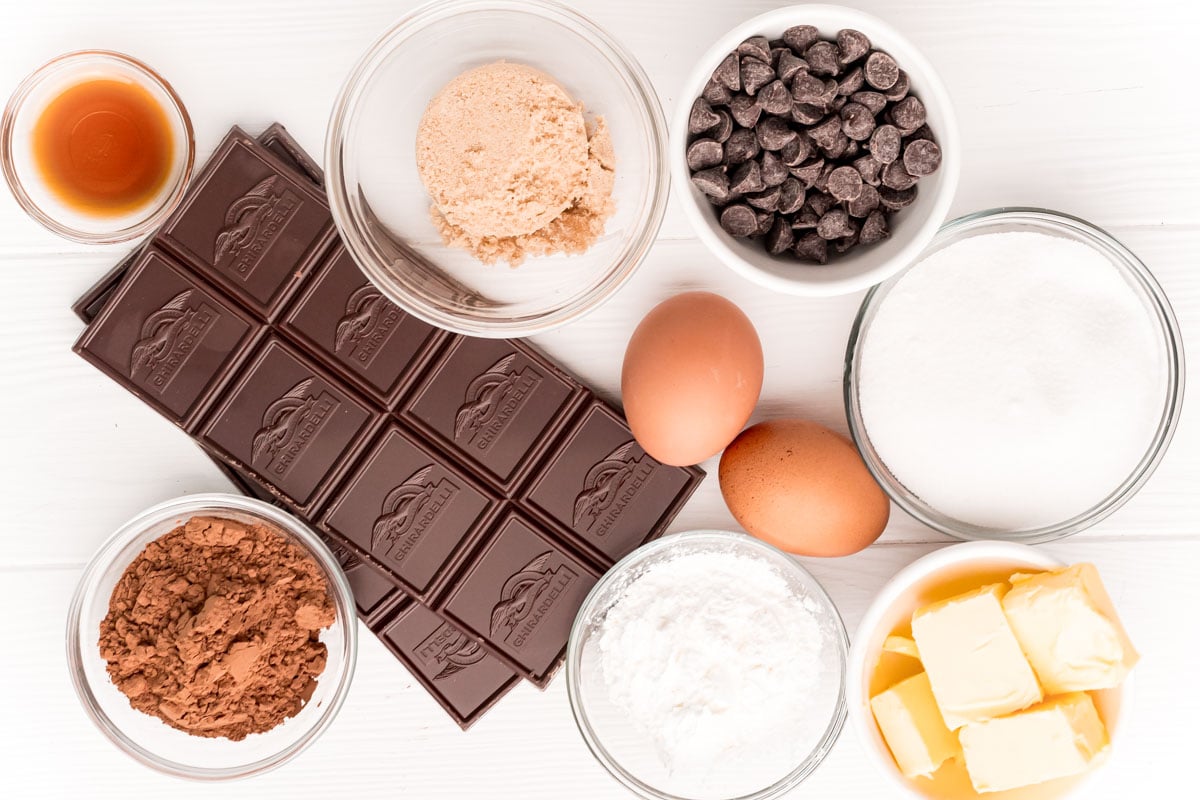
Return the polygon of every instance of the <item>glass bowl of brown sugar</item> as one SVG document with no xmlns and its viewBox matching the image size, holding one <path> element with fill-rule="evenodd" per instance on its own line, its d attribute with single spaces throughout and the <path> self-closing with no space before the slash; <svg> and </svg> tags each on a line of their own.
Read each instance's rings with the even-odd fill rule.
<svg viewBox="0 0 1200 800">
<path fill-rule="evenodd" d="M 67 624 L 67 658 L 73 685 L 88 716 L 116 746 L 145 765 L 174 776 L 211 781 L 248 777 L 275 768 L 301 753 L 333 722 L 345 698 L 354 672 L 357 649 L 357 625 L 351 588 L 334 555 L 316 534 L 290 515 L 264 502 L 233 495 L 202 493 L 153 506 L 124 525 L 105 542 L 85 570 L 71 604 Z"/>
</svg>

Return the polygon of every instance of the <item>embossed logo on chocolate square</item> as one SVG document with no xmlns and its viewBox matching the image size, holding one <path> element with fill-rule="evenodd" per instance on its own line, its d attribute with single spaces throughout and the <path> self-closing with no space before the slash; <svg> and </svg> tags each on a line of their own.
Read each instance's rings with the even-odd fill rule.
<svg viewBox="0 0 1200 800">
<path fill-rule="evenodd" d="M 606 535 L 625 509 L 633 502 L 653 473 L 657 463 L 644 454 L 639 457 L 634 454 L 636 443 L 632 439 L 620 446 L 591 468 L 586 475 L 582 491 L 576 496 L 573 513 L 573 522 L 575 527 L 598 537 Z"/>
<path fill-rule="evenodd" d="M 448 623 L 443 623 L 438 627 L 425 639 L 418 644 L 412 655 L 424 666 L 438 670 L 431 678 L 436 681 L 443 680 L 474 664 L 481 662 L 487 654 L 480 644 L 471 639 L 456 627 Z"/>
<path fill-rule="evenodd" d="M 133 346 L 130 356 L 129 375 L 136 383 L 161 395 L 165 393 L 213 325 L 219 318 L 218 312 L 196 296 L 195 289 L 186 289 L 173 297 L 145 319 L 140 330 L 140 337 Z"/>
<path fill-rule="evenodd" d="M 377 354 L 385 346 L 404 317 L 404 312 L 388 300 L 372 284 L 366 284 L 351 294 L 347 302 L 344 316 L 337 322 L 334 343 L 335 353 L 355 363 L 363 368 L 369 367 Z"/>
<path fill-rule="evenodd" d="M 292 389 L 269 405 L 263 415 L 261 426 L 254 436 L 251 447 L 254 466 L 280 478 L 286 475 L 293 465 L 305 452 L 340 403 L 325 390 L 315 394 L 309 391 L 314 379 L 310 377 L 296 384 Z"/>
<path fill-rule="evenodd" d="M 455 415 L 454 438 L 461 444 L 486 452 L 514 419 L 543 380 L 542 375 L 531 367 L 511 369 L 517 353 L 509 353 L 468 384 L 463 403 Z"/>
<path fill-rule="evenodd" d="M 232 203 L 224 215 L 224 226 L 217 234 L 214 249 L 213 264 L 244 280 L 248 278 L 289 220 L 302 206 L 303 200 L 274 174 L 260 182 Z"/>
<path fill-rule="evenodd" d="M 427 480 L 434 467 L 431 463 L 412 474 L 386 496 L 381 512 L 372 529 L 371 551 L 385 556 L 399 564 L 420 541 L 427 531 L 436 524 L 443 511 L 458 493 L 460 488 L 446 478 L 435 481 Z"/>
<path fill-rule="evenodd" d="M 507 642 L 515 649 L 520 650 L 531 638 L 541 623 L 550 613 L 558 600 L 579 575 L 564 564 L 554 568 L 549 566 L 553 551 L 546 551 L 535 558 L 506 580 L 500 594 L 500 601 L 494 606 L 491 616 L 490 634 L 493 639 Z"/>
</svg>

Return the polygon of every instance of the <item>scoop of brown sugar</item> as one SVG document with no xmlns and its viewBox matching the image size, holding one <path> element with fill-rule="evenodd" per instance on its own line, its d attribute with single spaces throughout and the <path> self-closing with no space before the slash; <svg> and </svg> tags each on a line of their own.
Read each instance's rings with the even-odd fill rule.
<svg viewBox="0 0 1200 800">
<path fill-rule="evenodd" d="M 299 712 L 311 695 L 326 664 L 327 649 L 318 639 L 320 630 L 334 623 L 335 614 L 326 579 L 312 556 L 270 526 L 209 517 L 196 517 L 147 545 L 121 576 L 111 596 L 109 612 L 100 624 L 99 648 L 113 683 L 129 697 L 132 706 L 192 735 L 240 740 L 250 734 L 267 731 Z"/>
</svg>

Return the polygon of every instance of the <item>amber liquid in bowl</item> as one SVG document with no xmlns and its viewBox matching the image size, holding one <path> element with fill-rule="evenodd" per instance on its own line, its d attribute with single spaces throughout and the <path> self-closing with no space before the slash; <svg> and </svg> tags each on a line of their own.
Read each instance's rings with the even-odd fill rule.
<svg viewBox="0 0 1200 800">
<path fill-rule="evenodd" d="M 148 90 L 134 82 L 102 77 L 70 86 L 48 103 L 35 124 L 32 139 L 32 158 L 46 185 L 61 202 L 76 211 L 96 216 L 118 216 L 136 210 L 156 198 L 172 172 L 173 133 L 165 110 Z"/>
</svg>

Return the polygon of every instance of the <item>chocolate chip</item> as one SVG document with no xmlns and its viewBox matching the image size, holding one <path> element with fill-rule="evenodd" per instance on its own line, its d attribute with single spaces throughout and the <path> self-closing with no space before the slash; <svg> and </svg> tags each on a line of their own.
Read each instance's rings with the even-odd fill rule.
<svg viewBox="0 0 1200 800">
<path fill-rule="evenodd" d="M 745 94 L 738 94 L 731 102 L 729 108 L 734 121 L 743 128 L 751 128 L 756 125 L 762 113 L 762 108 L 757 102 L 755 98 Z"/>
<path fill-rule="evenodd" d="M 848 166 L 842 166 L 833 170 L 828 179 L 828 191 L 836 199 L 843 201 L 851 201 L 858 197 L 863 189 L 862 177 L 854 167 Z"/>
<path fill-rule="evenodd" d="M 896 127 L 904 131 L 913 132 L 925 124 L 926 112 L 924 105 L 917 97 L 909 96 L 896 103 L 891 110 L 892 120 Z"/>
<path fill-rule="evenodd" d="M 864 75 L 861 67 L 856 67 L 841 78 L 838 83 L 837 94 L 841 96 L 849 96 L 861 90 L 864 84 Z"/>
<path fill-rule="evenodd" d="M 737 168 L 730 177 L 730 188 L 732 192 L 743 195 L 760 191 L 764 189 L 765 185 L 762 179 L 760 164 L 756 161 L 747 161 Z"/>
<path fill-rule="evenodd" d="M 731 91 L 737 91 L 742 88 L 741 81 L 740 64 L 736 53 L 730 53 L 721 61 L 712 74 L 712 80 Z"/>
<path fill-rule="evenodd" d="M 775 80 L 775 72 L 767 62 L 751 57 L 742 57 L 741 62 L 741 76 L 742 90 L 751 95 L 755 95 L 763 87 Z"/>
<path fill-rule="evenodd" d="M 723 203 L 728 201 L 732 194 L 730 190 L 729 178 L 724 167 L 716 167 L 695 172 L 691 177 L 692 184 L 699 190 L 714 201 Z"/>
<path fill-rule="evenodd" d="M 836 42 L 840 52 L 840 61 L 843 65 L 847 65 L 865 56 L 871 49 L 870 39 L 860 31 L 852 29 L 843 29 L 836 34 Z"/>
<path fill-rule="evenodd" d="M 757 226 L 755 230 L 754 236 L 765 236 L 769 231 L 773 225 L 776 219 L 776 215 L 769 212 L 756 212 Z"/>
<path fill-rule="evenodd" d="M 709 138 L 712 138 L 719 142 L 724 143 L 730 138 L 734 128 L 734 122 L 729 111 L 722 109 L 716 109 L 715 113 L 722 119 L 715 129 L 708 134 Z"/>
<path fill-rule="evenodd" d="M 836 205 L 836 201 L 829 195 L 821 192 L 816 193 L 809 193 L 808 197 L 806 201 L 806 206 L 819 217 L 823 217 L 831 209 Z"/>
<path fill-rule="evenodd" d="M 775 67 L 777 73 L 780 79 L 786 82 L 791 82 L 794 77 L 802 70 L 806 72 L 808 69 L 808 64 L 803 59 L 796 55 L 790 49 L 782 51 L 779 55 Z"/>
<path fill-rule="evenodd" d="M 869 184 L 865 184 L 856 198 L 847 202 L 846 207 L 847 211 L 852 217 L 861 218 L 865 217 L 879 206 L 880 201 L 879 194 L 875 187 Z"/>
<path fill-rule="evenodd" d="M 833 147 L 841 133 L 841 119 L 835 115 L 831 115 L 824 120 L 811 128 L 808 132 L 812 140 L 820 147 L 826 149 Z"/>
<path fill-rule="evenodd" d="M 720 214 L 720 224 L 723 230 L 735 237 L 745 238 L 754 234 L 758 226 L 758 220 L 755 211 L 748 205 L 739 203 L 726 206 Z"/>
<path fill-rule="evenodd" d="M 794 51 L 798 54 L 804 51 L 816 41 L 819 36 L 819 31 L 816 27 L 809 25 L 799 25 L 791 27 L 784 31 L 781 38 Z"/>
<path fill-rule="evenodd" d="M 784 119 L 777 117 L 768 117 L 760 122 L 755 129 L 760 145 L 764 150 L 775 151 L 780 151 L 788 144 L 799 139 L 799 135 Z"/>
<path fill-rule="evenodd" d="M 913 203 L 917 196 L 917 187 L 914 185 L 906 189 L 900 190 L 893 189 L 886 186 L 879 189 L 880 201 L 880 205 L 885 209 L 892 211 L 897 211 Z"/>
<path fill-rule="evenodd" d="M 872 114 L 877 115 L 882 112 L 888 102 L 886 98 L 880 93 L 872 91 L 862 91 L 853 93 L 850 97 L 850 100 L 866 107 L 870 110 Z"/>
<path fill-rule="evenodd" d="M 729 103 L 733 96 L 731 91 L 726 87 L 711 79 L 706 85 L 702 93 L 702 97 L 712 105 L 724 105 Z"/>
<path fill-rule="evenodd" d="M 848 213 L 843 208 L 833 208 L 823 214 L 817 225 L 816 231 L 823 239 L 830 240 L 854 234 L 854 229 L 850 226 Z"/>
<path fill-rule="evenodd" d="M 810 141 L 806 135 L 796 134 L 794 138 L 783 145 L 779 151 L 781 159 L 786 166 L 798 166 L 812 154 L 813 148 Z M 760 145 L 763 138 L 760 133 Z"/>
<path fill-rule="evenodd" d="M 770 58 L 769 62 L 774 70 L 779 73 L 779 63 L 781 58 L 785 53 L 793 55 L 790 50 L 782 40 L 773 40 L 769 42 L 770 48 Z"/>
<path fill-rule="evenodd" d="M 769 41 L 765 36 L 755 36 L 747 39 L 737 46 L 737 54 L 744 56 L 750 56 L 765 62 L 770 62 L 771 58 L 770 54 L 771 48 Z"/>
<path fill-rule="evenodd" d="M 773 212 L 778 210 L 781 194 L 781 190 L 779 186 L 771 186 L 759 192 L 747 195 L 745 198 L 746 202 L 755 208 L 764 211 Z"/>
<path fill-rule="evenodd" d="M 896 160 L 900 154 L 901 140 L 900 133 L 895 126 L 885 124 L 876 129 L 870 138 L 869 149 L 876 160 L 883 164 L 889 164 Z"/>
<path fill-rule="evenodd" d="M 859 244 L 872 244 L 887 238 L 890 234 L 884 213 L 879 210 L 874 210 L 868 214 L 861 227 L 859 237 Z"/>
<path fill-rule="evenodd" d="M 686 160 L 690 170 L 697 171 L 721 164 L 724 157 L 724 149 L 720 143 L 710 139 L 697 139 L 689 145 L 686 152 Z"/>
<path fill-rule="evenodd" d="M 931 130 L 927 124 L 920 127 L 916 130 L 904 137 L 906 142 L 922 139 L 932 141 L 936 141 L 936 140 Z"/>
<path fill-rule="evenodd" d="M 846 97 L 842 96 L 837 96 L 829 106 L 831 112 L 840 112 L 842 108 L 846 105 L 848 101 Z"/>
<path fill-rule="evenodd" d="M 842 123 L 842 131 L 851 139 L 858 141 L 863 141 L 871 137 L 876 125 L 874 116 L 866 107 L 857 103 L 849 102 L 840 112 Z"/>
<path fill-rule="evenodd" d="M 854 160 L 853 165 L 860 174 L 864 182 L 869 185 L 876 186 L 880 183 L 880 172 L 884 166 L 872 155 L 868 154 L 860 157 Z"/>
<path fill-rule="evenodd" d="M 821 171 L 814 184 L 814 188 L 819 192 L 823 194 L 827 194 L 828 188 L 828 179 L 831 173 L 836 167 L 835 163 L 830 163 L 830 161 L 826 161 Z"/>
<path fill-rule="evenodd" d="M 870 54 L 866 60 L 864 69 L 866 82 L 875 89 L 884 90 L 892 88 L 897 81 L 899 72 L 899 67 L 893 58 L 888 54 L 876 51 Z"/>
<path fill-rule="evenodd" d="M 792 98 L 797 104 L 822 105 L 826 89 L 824 81 L 808 73 L 798 74 L 793 80 L 791 87 Z"/>
<path fill-rule="evenodd" d="M 817 40 L 804 51 L 803 56 L 808 63 L 810 72 L 817 75 L 837 76 L 841 71 L 841 67 L 838 62 L 839 52 L 837 47 L 834 43 L 822 40 Z"/>
<path fill-rule="evenodd" d="M 688 127 L 689 133 L 694 135 L 703 133 L 712 129 L 720 122 L 720 118 L 714 111 L 708 101 L 702 97 L 696 99 L 692 106 L 689 117 Z"/>
<path fill-rule="evenodd" d="M 760 149 L 755 132 L 749 129 L 734 130 L 725 144 L 725 157 L 727 165 L 734 166 L 749 161 L 759 155 Z"/>
<path fill-rule="evenodd" d="M 776 186 L 783 183 L 789 176 L 788 168 L 776 153 L 768 151 L 763 153 L 760 164 L 760 169 L 763 182 L 767 187 Z"/>
<path fill-rule="evenodd" d="M 792 248 L 795 240 L 795 235 L 789 223 L 781 217 L 776 217 L 766 236 L 766 243 L 767 251 L 773 255 L 780 255 Z"/>
<path fill-rule="evenodd" d="M 795 167 L 788 169 L 792 176 L 800 180 L 806 189 L 812 189 L 820 176 L 825 165 L 824 159 L 819 157 Z"/>
<path fill-rule="evenodd" d="M 780 187 L 780 194 L 777 211 L 784 214 L 793 214 L 799 210 L 804 202 L 806 193 L 803 185 L 797 178 L 789 177 Z"/>
<path fill-rule="evenodd" d="M 910 89 L 909 76 L 901 69 L 895 84 L 884 92 L 885 97 L 890 101 L 897 102 L 905 97 L 908 93 Z"/>
<path fill-rule="evenodd" d="M 825 112 L 822 107 L 805 103 L 794 103 L 791 112 L 791 118 L 798 123 L 807 126 L 815 124 L 825 117 Z"/>
<path fill-rule="evenodd" d="M 919 139 L 911 142 L 904 148 L 903 161 L 905 169 L 912 176 L 919 177 L 931 174 L 937 170 L 940 166 L 942 158 L 940 148 L 933 140 Z"/>
<path fill-rule="evenodd" d="M 833 245 L 836 252 L 843 253 L 855 247 L 859 242 L 859 233 L 857 230 L 851 235 L 834 240 Z"/>
<path fill-rule="evenodd" d="M 802 260 L 823 264 L 828 262 L 828 242 L 816 233 L 810 233 L 798 238 L 794 246 L 793 252 Z"/>
<path fill-rule="evenodd" d="M 791 93 L 787 86 L 780 80 L 774 80 L 759 91 L 757 98 L 757 102 L 767 113 L 776 115 L 789 113 L 792 105 Z"/>
<path fill-rule="evenodd" d="M 850 140 L 845 150 L 842 154 L 843 161 L 847 160 L 851 160 L 858 156 L 861 149 L 859 141 Z"/>
<path fill-rule="evenodd" d="M 826 78 L 824 84 L 824 91 L 818 103 L 827 107 L 839 100 L 843 99 L 837 95 L 838 82 L 833 78 Z"/>
<path fill-rule="evenodd" d="M 884 168 L 881 181 L 884 186 L 894 190 L 904 190 L 915 185 L 917 179 L 909 174 L 906 170 L 901 160 L 896 160 L 889 164 Z"/>
<path fill-rule="evenodd" d="M 815 212 L 811 207 L 804 206 L 798 213 L 794 214 L 791 221 L 791 225 L 794 230 L 811 230 L 815 229 L 820 219 L 820 215 Z"/>
<path fill-rule="evenodd" d="M 839 159 L 845 157 L 851 143 L 850 139 L 841 131 L 840 126 L 833 141 L 828 147 L 821 147 L 822 152 L 828 159 Z"/>
</svg>

